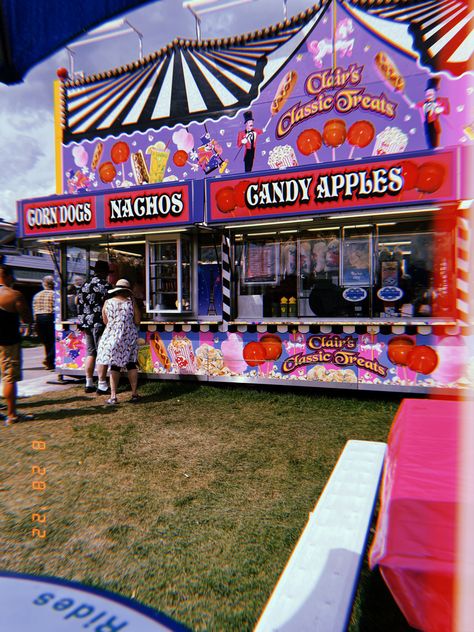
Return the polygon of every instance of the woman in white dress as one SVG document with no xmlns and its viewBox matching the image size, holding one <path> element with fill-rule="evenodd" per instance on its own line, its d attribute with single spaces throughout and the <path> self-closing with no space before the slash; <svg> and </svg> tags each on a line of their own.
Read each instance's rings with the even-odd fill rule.
<svg viewBox="0 0 474 632">
<path fill-rule="evenodd" d="M 125 279 L 119 279 L 114 287 L 108 291 L 109 298 L 105 301 L 102 311 L 103 320 L 106 326 L 99 343 L 97 355 L 97 365 L 105 365 L 110 367 L 110 381 L 111 395 L 106 404 L 117 405 L 117 389 L 122 368 L 126 368 L 132 392 L 131 402 L 135 404 L 138 400 L 137 388 L 138 378 L 137 362 L 138 346 L 138 326 L 140 322 L 140 309 L 132 293 L 129 281 Z"/>
</svg>

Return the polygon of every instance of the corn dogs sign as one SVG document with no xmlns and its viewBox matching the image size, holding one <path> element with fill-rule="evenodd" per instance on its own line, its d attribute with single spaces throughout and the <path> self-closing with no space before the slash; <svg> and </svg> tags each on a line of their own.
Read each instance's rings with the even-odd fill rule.
<svg viewBox="0 0 474 632">
<path fill-rule="evenodd" d="M 254 217 L 313 213 L 357 207 L 384 206 L 395 204 L 434 200 L 438 201 L 451 199 L 456 194 L 450 165 L 453 158 L 450 151 L 438 153 L 435 158 L 431 156 L 407 155 L 395 160 L 374 160 L 369 163 L 354 162 L 348 165 L 307 170 L 288 170 L 283 173 L 272 173 L 242 180 L 216 180 L 207 182 L 208 216 L 209 221 L 226 221 L 248 219 Z"/>
<path fill-rule="evenodd" d="M 96 199 L 91 196 L 69 198 L 55 198 L 23 203 L 23 236 L 30 236 L 40 234 L 50 234 L 68 232 L 88 231 L 97 228 L 96 211 Z"/>
<path fill-rule="evenodd" d="M 19 202 L 21 237 L 36 237 L 51 235 L 72 234 L 135 227 L 154 227 L 164 225 L 179 225 L 203 220 L 203 201 L 201 193 L 188 182 L 174 186 L 151 186 L 129 190 L 110 191 L 104 194 L 86 195 L 72 197 L 60 196 Z"/>
</svg>

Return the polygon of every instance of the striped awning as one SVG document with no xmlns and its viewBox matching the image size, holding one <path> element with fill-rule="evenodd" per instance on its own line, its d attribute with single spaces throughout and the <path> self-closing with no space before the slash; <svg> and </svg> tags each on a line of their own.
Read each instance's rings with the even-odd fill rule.
<svg viewBox="0 0 474 632">
<path fill-rule="evenodd" d="M 212 119 L 216 120 L 224 116 L 232 116 L 239 110 L 249 106 L 259 93 L 284 66 L 318 22 L 330 1 L 321 0 L 313 8 L 286 22 L 253 34 L 233 38 L 200 42 L 176 40 L 170 45 L 140 62 L 110 72 L 63 84 L 64 143 L 140 130 L 143 131 Z"/>
<path fill-rule="evenodd" d="M 331 0 L 319 0 L 316 5 L 292 19 L 255 33 L 225 39 L 202 41 L 176 40 L 166 47 L 141 61 L 109 72 L 64 83 L 62 87 L 63 139 L 65 143 L 137 131 L 144 131 L 211 119 L 217 120 L 224 116 L 233 117 L 237 111 L 248 107 L 263 89 L 285 65 L 331 5 Z M 445 71 L 456 77 L 469 70 L 474 46 L 474 11 L 469 11 L 468 0 L 333 0 L 339 2 L 360 22 L 395 47 L 406 52 L 418 54 L 422 62 L 434 72 Z"/>
<path fill-rule="evenodd" d="M 433 72 L 447 72 L 454 76 L 459 76 L 468 71 L 473 69 L 472 58 L 474 50 L 474 10 L 470 10 L 468 0 L 390 0 L 378 2 L 371 0 L 344 0 L 344 4 L 352 13 L 396 47 L 402 47 L 403 38 L 403 28 L 414 40 L 410 43 L 418 54 L 422 63 Z"/>
</svg>

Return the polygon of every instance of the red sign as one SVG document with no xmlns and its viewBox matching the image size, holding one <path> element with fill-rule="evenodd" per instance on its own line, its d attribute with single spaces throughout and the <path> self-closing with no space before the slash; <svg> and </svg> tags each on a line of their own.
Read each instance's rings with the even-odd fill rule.
<svg viewBox="0 0 474 632">
<path fill-rule="evenodd" d="M 82 231 L 96 228 L 96 201 L 94 196 L 80 197 L 43 200 L 29 203 L 25 202 L 22 207 L 24 236 L 35 236 L 43 234 L 51 234 Z"/>
<path fill-rule="evenodd" d="M 453 199 L 455 195 L 453 172 L 454 153 L 447 151 L 428 156 L 412 156 L 367 162 L 356 162 L 343 166 L 329 166 L 303 171 L 288 171 L 236 180 L 217 180 L 208 182 L 209 220 L 217 222 L 274 216 L 315 213 L 358 207 L 381 206 L 433 200 L 439 201 Z"/>
<path fill-rule="evenodd" d="M 155 189 L 144 189 L 137 191 L 124 191 L 104 196 L 104 227 L 109 228 L 134 227 L 150 225 L 158 225 L 189 221 L 190 217 L 189 189 L 186 185 Z"/>
</svg>

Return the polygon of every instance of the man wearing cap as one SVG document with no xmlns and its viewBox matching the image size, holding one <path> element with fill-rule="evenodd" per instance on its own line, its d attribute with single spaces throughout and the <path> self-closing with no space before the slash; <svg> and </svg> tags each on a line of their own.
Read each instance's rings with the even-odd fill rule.
<svg viewBox="0 0 474 632">
<path fill-rule="evenodd" d="M 16 409 L 16 398 L 17 392 L 16 383 L 22 379 L 21 365 L 22 361 L 21 352 L 20 320 L 26 324 L 31 323 L 31 314 L 23 295 L 12 287 L 14 281 L 13 270 L 8 266 L 0 263 L 0 368 L 3 386 L 3 396 L 7 404 L 7 417 L 6 424 L 9 425 L 18 421 L 25 421 L 33 419 L 33 415 L 19 414 Z"/>
<path fill-rule="evenodd" d="M 254 121 L 252 111 L 248 111 L 244 113 L 244 118 L 245 130 L 238 132 L 237 145 L 240 150 L 243 146 L 245 148 L 244 161 L 245 172 L 250 172 L 252 171 L 255 155 L 255 151 L 257 136 L 264 132 L 260 129 L 254 128 Z"/>
<path fill-rule="evenodd" d="M 33 303 L 33 311 L 36 330 L 39 338 L 45 349 L 45 357 L 43 364 L 47 370 L 54 370 L 55 366 L 55 354 L 54 301 L 54 280 L 53 276 L 48 275 L 43 278 L 42 284 L 44 288 L 34 296 Z"/>
<path fill-rule="evenodd" d="M 108 292 L 112 287 L 107 280 L 107 275 L 109 271 L 109 265 L 106 261 L 98 260 L 95 265 L 93 277 L 81 287 L 77 295 L 78 323 L 80 329 L 85 332 L 86 342 L 86 354 L 85 366 L 86 380 L 85 393 L 91 393 L 95 391 L 100 395 L 104 395 L 110 392 L 107 382 L 107 367 L 101 365 L 97 366 L 98 380 L 98 386 L 95 390 L 93 378 L 99 341 L 105 327 L 102 317 L 102 308 Z"/>
</svg>

